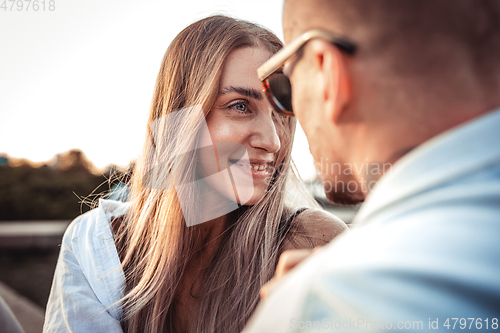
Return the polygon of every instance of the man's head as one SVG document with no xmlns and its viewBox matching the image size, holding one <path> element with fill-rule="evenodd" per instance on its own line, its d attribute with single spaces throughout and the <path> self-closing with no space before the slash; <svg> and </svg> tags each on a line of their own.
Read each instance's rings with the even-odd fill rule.
<svg viewBox="0 0 500 333">
<path fill-rule="evenodd" d="M 283 25 L 286 44 L 306 31 L 317 27 L 343 36 L 357 44 L 356 55 L 350 56 L 325 39 L 317 38 L 306 43 L 295 59 L 286 63 L 284 72 L 290 77 L 293 89 L 293 109 L 308 138 L 311 150 L 324 180 L 328 182 L 327 195 L 332 201 L 342 203 L 356 203 L 362 201 L 383 171 L 405 153 L 432 137 L 444 131 L 500 106 L 500 1 L 496 0 L 309 0 L 284 0 Z"/>
</svg>

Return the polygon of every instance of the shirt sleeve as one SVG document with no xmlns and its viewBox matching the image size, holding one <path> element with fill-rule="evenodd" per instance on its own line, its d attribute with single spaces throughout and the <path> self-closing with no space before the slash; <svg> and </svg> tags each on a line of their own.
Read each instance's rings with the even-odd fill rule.
<svg viewBox="0 0 500 333">
<path fill-rule="evenodd" d="M 488 215 L 482 211 L 481 220 L 472 216 L 478 212 L 471 210 L 469 216 L 455 207 L 456 214 L 433 210 L 403 219 L 399 217 L 399 223 L 389 223 L 385 226 L 367 226 L 341 236 L 306 259 L 284 277 L 267 298 L 259 304 L 243 333 L 275 333 L 340 331 L 345 332 L 387 332 L 393 330 L 447 332 L 456 324 L 455 331 L 467 319 L 467 327 L 474 327 L 476 321 L 487 331 L 485 322 L 494 322 L 497 328 L 500 294 L 498 256 L 500 246 L 498 240 L 498 214 Z M 456 323 L 462 317 L 462 323 Z"/>
<path fill-rule="evenodd" d="M 78 222 L 78 218 L 69 226 L 64 235 L 47 306 L 43 332 L 105 332 L 109 333 L 122 332 L 121 326 L 118 320 L 113 317 L 108 311 L 107 307 L 100 302 L 85 275 L 74 249 L 77 248 L 79 239 L 75 236 L 74 230 Z"/>
</svg>

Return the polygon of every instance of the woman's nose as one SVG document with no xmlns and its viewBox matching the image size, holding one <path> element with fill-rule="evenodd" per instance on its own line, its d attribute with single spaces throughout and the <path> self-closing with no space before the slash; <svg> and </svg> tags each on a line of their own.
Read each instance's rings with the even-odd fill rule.
<svg viewBox="0 0 500 333">
<path fill-rule="evenodd" d="M 252 147 L 262 149 L 269 153 L 275 153 L 279 151 L 281 147 L 280 137 L 279 137 L 275 122 L 274 123 L 272 113 L 260 113 L 258 118 L 254 125 L 253 132 L 250 138 L 250 142 L 249 142 Z"/>
</svg>

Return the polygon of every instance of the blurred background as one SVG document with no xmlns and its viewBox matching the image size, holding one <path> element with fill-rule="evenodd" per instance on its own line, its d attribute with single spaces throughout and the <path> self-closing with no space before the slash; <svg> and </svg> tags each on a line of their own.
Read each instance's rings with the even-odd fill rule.
<svg viewBox="0 0 500 333">
<path fill-rule="evenodd" d="M 282 38 L 281 22 L 282 0 L 220 0 L 186 1 L 76 0 L 58 1 L 0 0 L 0 197 L 0 294 L 9 304 L 27 332 L 40 332 L 62 234 L 71 220 L 88 209 L 94 199 L 105 193 L 116 199 L 125 199 L 127 190 L 112 175 L 126 178 L 144 142 L 147 117 L 156 77 L 163 55 L 171 40 L 187 25 L 209 15 L 219 13 L 237 17 L 264 25 Z M 329 210 L 350 223 L 356 210 L 328 205 L 319 184 L 304 134 L 299 127 L 294 144 L 293 157 L 301 175 L 317 198 Z"/>
</svg>

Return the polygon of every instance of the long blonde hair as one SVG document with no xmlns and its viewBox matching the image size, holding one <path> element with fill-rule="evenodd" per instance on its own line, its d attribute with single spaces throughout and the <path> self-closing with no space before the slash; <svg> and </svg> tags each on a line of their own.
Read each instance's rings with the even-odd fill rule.
<svg viewBox="0 0 500 333">
<path fill-rule="evenodd" d="M 175 321 L 179 314 L 174 303 L 179 294 L 179 285 L 191 256 L 200 246 L 200 226 L 186 226 L 178 195 L 171 186 L 152 186 L 151 178 L 188 182 L 195 172 L 194 156 L 186 156 L 180 161 L 171 158 L 195 144 L 196 137 L 186 137 L 183 133 L 195 133 L 201 123 L 189 107 L 200 106 L 206 116 L 214 104 L 219 91 L 223 66 L 230 52 L 238 48 L 261 46 L 275 54 L 283 45 L 278 38 L 269 31 L 252 23 L 218 15 L 203 19 L 188 26 L 173 40 L 165 53 L 157 79 L 149 120 L 149 138 L 132 177 L 131 186 L 131 205 L 116 236 L 126 280 L 125 295 L 123 299 L 123 326 L 126 332 L 172 332 L 181 330 Z M 302 206 L 315 204 L 303 191 L 292 190 L 290 186 L 297 183 L 291 160 L 291 150 L 296 120 L 289 118 L 281 120 L 286 132 L 277 160 L 278 165 L 265 196 L 253 206 L 242 206 L 227 215 L 227 230 L 222 234 L 224 238 L 206 272 L 195 312 L 191 314 L 190 332 L 240 332 L 259 301 L 259 288 L 273 276 L 280 252 L 280 246 L 291 228 L 283 223 L 293 212 L 293 198 L 285 197 L 285 193 L 296 193 L 295 201 L 300 201 Z M 177 110 L 184 110 L 181 116 L 174 119 L 177 133 L 160 121 Z M 191 200 L 192 210 L 196 210 L 196 191 L 187 194 Z"/>
</svg>

